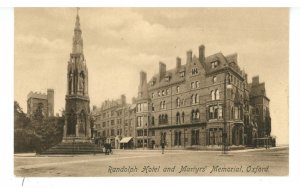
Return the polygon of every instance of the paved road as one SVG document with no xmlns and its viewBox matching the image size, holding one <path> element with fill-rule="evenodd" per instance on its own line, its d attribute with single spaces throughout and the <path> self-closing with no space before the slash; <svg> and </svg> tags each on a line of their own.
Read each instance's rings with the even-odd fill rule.
<svg viewBox="0 0 300 188">
<path fill-rule="evenodd" d="M 282 175 L 280 176 L 288 175 L 288 148 L 278 148 L 269 150 L 261 150 L 233 151 L 226 155 L 222 155 L 219 151 L 185 151 L 181 150 L 173 151 L 166 151 L 164 155 L 158 150 L 135 150 L 131 151 L 125 150 L 115 150 L 113 155 L 106 155 L 102 154 L 92 155 L 60 156 L 46 156 L 24 155 L 15 155 L 15 175 L 23 177 L 44 176 L 225 176 L 257 176 Z"/>
</svg>

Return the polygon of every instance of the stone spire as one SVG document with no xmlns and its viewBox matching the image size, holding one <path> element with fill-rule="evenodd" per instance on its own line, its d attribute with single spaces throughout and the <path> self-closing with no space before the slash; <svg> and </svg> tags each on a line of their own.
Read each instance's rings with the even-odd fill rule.
<svg viewBox="0 0 300 188">
<path fill-rule="evenodd" d="M 77 13 L 75 25 L 74 32 L 73 40 L 73 44 L 72 53 L 74 54 L 78 54 L 83 53 L 83 41 L 81 36 L 82 32 L 80 26 L 80 22 L 79 13 L 78 15 L 79 8 L 77 8 Z"/>
</svg>

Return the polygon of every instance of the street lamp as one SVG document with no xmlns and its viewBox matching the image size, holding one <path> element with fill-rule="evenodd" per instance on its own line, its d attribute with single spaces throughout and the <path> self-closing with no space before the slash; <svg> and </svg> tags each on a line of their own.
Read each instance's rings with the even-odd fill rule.
<svg viewBox="0 0 300 188">
<path fill-rule="evenodd" d="M 225 72 L 224 79 L 224 105 L 223 103 L 224 108 L 223 111 L 224 117 L 223 116 L 224 123 L 222 139 L 223 137 L 223 154 L 227 154 L 227 128 L 226 113 L 227 109 L 226 107 L 227 107 L 226 103 L 227 99 L 227 88 L 230 89 L 231 89 L 230 76 L 229 72 Z M 228 79 L 228 83 L 227 85 L 227 81 Z"/>
</svg>

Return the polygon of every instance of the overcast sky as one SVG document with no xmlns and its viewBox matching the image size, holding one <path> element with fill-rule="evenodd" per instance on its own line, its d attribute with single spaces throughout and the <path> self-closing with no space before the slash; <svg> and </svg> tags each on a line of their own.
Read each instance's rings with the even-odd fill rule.
<svg viewBox="0 0 300 188">
<path fill-rule="evenodd" d="M 84 52 L 89 72 L 89 92 L 92 105 L 99 105 L 106 99 L 116 99 L 122 94 L 126 94 L 128 102 L 131 102 L 131 98 L 137 95 L 137 91 L 139 80 L 139 72 L 144 69 L 148 74 L 148 81 L 158 70 L 158 62 L 163 60 L 167 65 L 167 69 L 175 67 L 176 57 L 180 56 L 185 64 L 186 56 L 186 51 L 191 49 L 198 57 L 198 46 L 202 44 L 206 45 L 206 56 L 219 52 L 225 54 L 238 53 L 238 65 L 248 73 L 248 79 L 250 83 L 252 76 L 259 75 L 261 81 L 266 83 L 266 92 L 271 101 L 270 106 L 272 121 L 272 134 L 278 137 L 278 143 L 288 144 L 288 9 L 255 9 L 245 8 L 235 9 L 215 8 L 211 9 L 193 8 L 186 9 L 145 8 L 141 9 L 115 8 L 81 8 L 79 12 L 84 46 Z M 72 47 L 72 40 L 76 14 L 76 8 L 15 8 L 15 98 L 26 113 L 26 96 L 31 91 L 46 92 L 47 88 L 53 88 L 55 92 L 55 113 L 65 106 L 67 64 Z"/>
</svg>

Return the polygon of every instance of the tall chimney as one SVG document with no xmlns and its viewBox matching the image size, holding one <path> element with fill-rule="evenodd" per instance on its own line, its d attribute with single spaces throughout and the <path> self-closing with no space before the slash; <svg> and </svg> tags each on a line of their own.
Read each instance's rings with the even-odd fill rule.
<svg viewBox="0 0 300 188">
<path fill-rule="evenodd" d="M 256 76 L 252 77 L 252 85 L 258 85 L 259 83 L 259 76 Z"/>
<path fill-rule="evenodd" d="M 176 59 L 176 67 L 178 70 L 181 66 L 181 59 L 182 58 L 178 57 Z"/>
<path fill-rule="evenodd" d="M 190 51 L 187 51 L 187 64 L 190 63 L 192 63 L 192 50 L 188 50 Z"/>
<path fill-rule="evenodd" d="M 121 104 L 124 105 L 126 104 L 126 98 L 125 94 L 122 94 L 121 97 Z"/>
<path fill-rule="evenodd" d="M 162 62 L 159 62 L 159 78 L 161 81 L 164 77 L 166 73 L 166 64 Z"/>
<path fill-rule="evenodd" d="M 200 63 L 202 63 L 203 64 L 205 60 L 205 46 L 204 45 L 200 45 L 199 48 L 199 59 Z"/>
<path fill-rule="evenodd" d="M 143 85 L 144 81 L 145 83 L 147 79 L 147 75 L 146 72 L 142 71 L 140 73 L 140 85 Z"/>
</svg>

